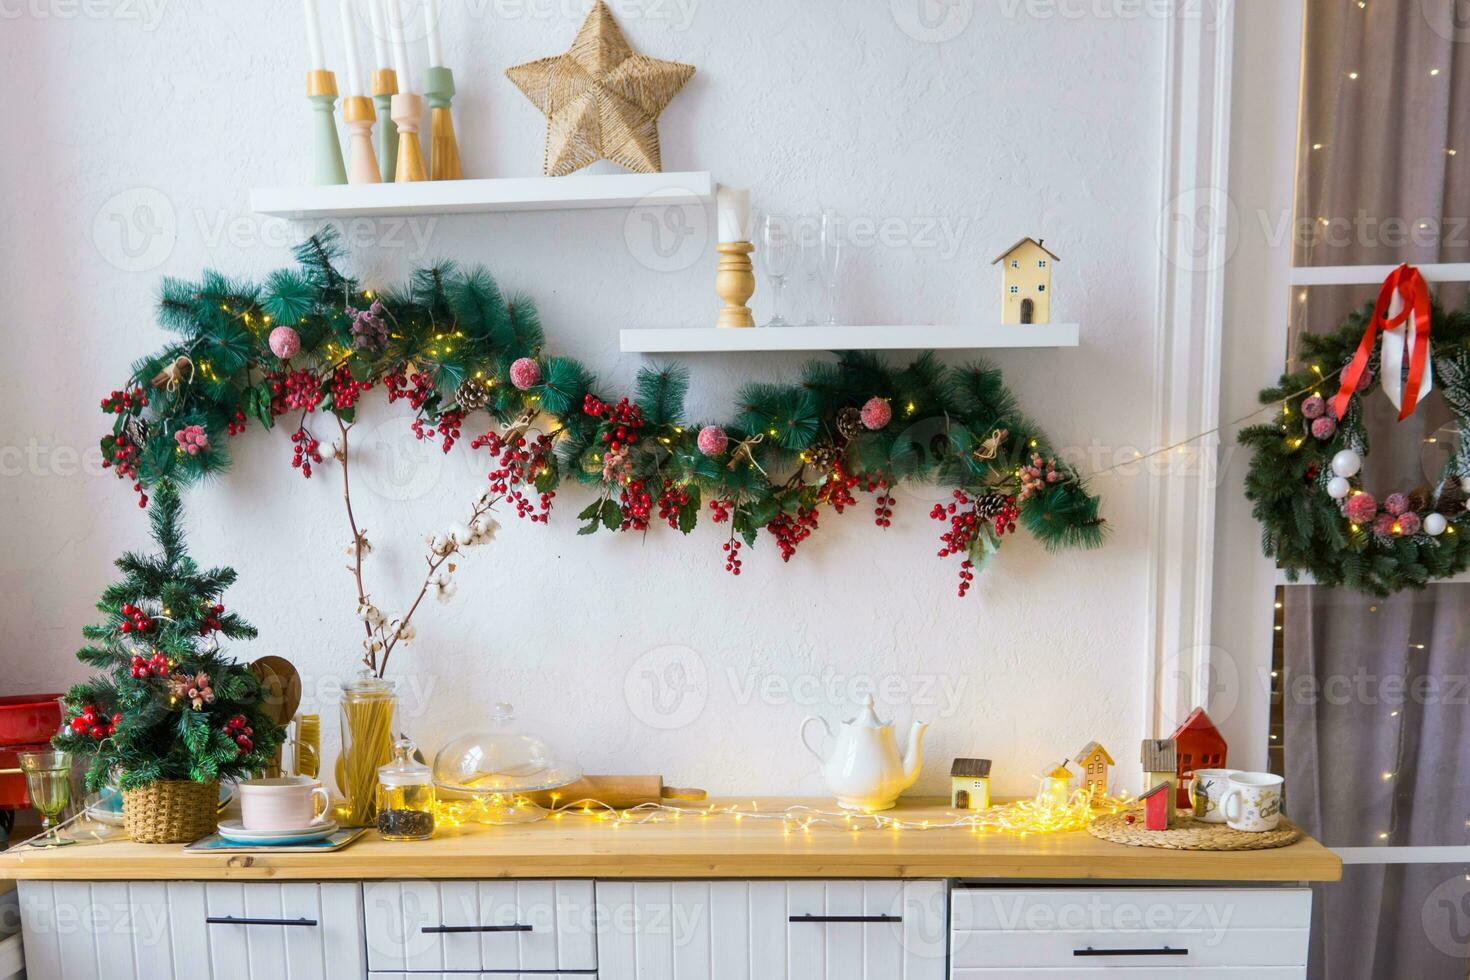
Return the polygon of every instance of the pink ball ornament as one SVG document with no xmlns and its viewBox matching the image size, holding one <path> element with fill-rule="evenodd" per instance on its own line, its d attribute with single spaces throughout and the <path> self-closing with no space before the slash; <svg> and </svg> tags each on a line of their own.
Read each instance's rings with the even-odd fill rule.
<svg viewBox="0 0 1470 980">
<path fill-rule="evenodd" d="M 1377 511 L 1377 502 L 1371 494 L 1361 493 L 1348 498 L 1344 511 L 1348 519 L 1356 524 L 1365 524 L 1371 522 Z"/>
<path fill-rule="evenodd" d="M 1389 495 L 1383 502 L 1383 509 L 1394 516 L 1399 516 L 1404 514 L 1409 511 L 1409 503 L 1407 495 L 1401 492 L 1396 492 Z"/>
<path fill-rule="evenodd" d="M 1394 516 L 1385 512 L 1378 515 L 1373 524 L 1373 530 L 1376 535 L 1385 537 L 1392 536 L 1395 532 L 1397 524 Z"/>
<path fill-rule="evenodd" d="M 1312 420 L 1322 417 L 1326 411 L 1326 404 L 1323 398 L 1315 395 L 1307 397 L 1302 403 L 1301 408 L 1302 413 L 1308 420 Z"/>
<path fill-rule="evenodd" d="M 541 381 L 541 371 L 539 365 L 533 358 L 523 357 L 513 362 L 510 367 L 509 375 L 512 385 L 519 390 L 524 391 L 531 388 Z"/>
<path fill-rule="evenodd" d="M 1312 435 L 1316 438 L 1324 441 L 1329 439 L 1336 433 L 1337 423 L 1333 418 L 1326 416 L 1321 416 L 1312 421 L 1311 428 Z"/>
<path fill-rule="evenodd" d="M 1401 535 L 1413 535 L 1418 533 L 1421 529 L 1422 523 L 1418 514 L 1411 511 L 1400 514 L 1397 521 Z"/>
<path fill-rule="evenodd" d="M 720 426 L 710 425 L 701 429 L 697 438 L 697 445 L 700 452 L 706 456 L 712 458 L 722 456 L 728 447 L 728 436 Z"/>
<path fill-rule="evenodd" d="M 880 397 L 873 397 L 866 402 L 861 410 L 861 421 L 865 428 L 873 431 L 880 430 L 887 426 L 892 418 L 892 410 L 887 400 Z"/>
<path fill-rule="evenodd" d="M 272 330 L 268 338 L 268 344 L 273 354 L 282 360 L 286 360 L 296 355 L 300 350 L 301 345 L 300 336 L 294 328 L 287 326 L 279 326 Z"/>
<path fill-rule="evenodd" d="M 1370 386 L 1374 379 L 1372 372 L 1365 370 L 1360 377 L 1355 387 L 1356 393 L 1364 393 Z"/>
</svg>

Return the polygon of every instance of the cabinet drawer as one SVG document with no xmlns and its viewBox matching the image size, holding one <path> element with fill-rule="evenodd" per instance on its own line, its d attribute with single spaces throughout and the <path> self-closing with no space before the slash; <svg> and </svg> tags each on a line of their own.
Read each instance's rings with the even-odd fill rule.
<svg viewBox="0 0 1470 980">
<path fill-rule="evenodd" d="M 594 888 L 592 881 L 481 881 L 399 882 L 367 882 L 363 887 L 368 966 L 373 971 L 402 972 L 471 971 L 511 973 L 519 971 L 591 971 L 597 969 Z"/>
<path fill-rule="evenodd" d="M 606 980 L 933 980 L 942 980 L 945 974 L 946 883 L 939 881 L 741 881 L 633 882 L 598 882 L 601 929 L 599 936 L 599 976 Z"/>
<path fill-rule="evenodd" d="M 951 960 L 958 978 L 964 968 L 1011 969 L 1057 969 L 1068 975 L 1095 969 L 1128 969 L 1149 976 L 1167 976 L 1176 970 L 1198 975 L 1199 967 L 1242 968 L 1279 967 L 1298 971 L 1306 967 L 1311 893 L 1305 889 L 991 889 L 957 888 L 951 899 Z"/>
<path fill-rule="evenodd" d="M 1128 975 L 1136 980 L 1306 980 L 1306 967 L 1252 968 L 1209 967 L 1203 968 L 1162 967 L 1129 968 Z M 971 968 L 955 969 L 952 974 L 953 980 L 1086 980 L 1093 977 L 1104 980 L 1102 974 L 1107 973 L 1118 976 L 1117 968 L 1096 967 L 1079 969 L 1017 969 L 1005 968 L 989 969 Z"/>
<path fill-rule="evenodd" d="M 511 972 L 477 973 L 432 973 L 372 972 L 367 975 L 369 980 L 598 980 L 597 974 L 584 972 L 570 973 L 517 973 Z"/>
</svg>

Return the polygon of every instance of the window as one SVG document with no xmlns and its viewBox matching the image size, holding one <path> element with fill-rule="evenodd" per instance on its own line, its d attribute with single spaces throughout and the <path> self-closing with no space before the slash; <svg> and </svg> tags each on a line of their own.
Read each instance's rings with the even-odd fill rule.
<svg viewBox="0 0 1470 980">
<path fill-rule="evenodd" d="M 1012 259 L 1010 264 L 1012 269 L 1019 269 L 1019 260 Z"/>
<path fill-rule="evenodd" d="M 1047 268 L 1047 259 L 1040 259 L 1037 264 L 1039 268 Z"/>
<path fill-rule="evenodd" d="M 1013 295 L 1017 295 L 1019 292 L 1019 285 L 1011 285 L 1009 288 L 1009 292 Z"/>
<path fill-rule="evenodd" d="M 1045 284 L 1037 284 L 1037 292 L 1045 292 L 1046 288 Z"/>
</svg>

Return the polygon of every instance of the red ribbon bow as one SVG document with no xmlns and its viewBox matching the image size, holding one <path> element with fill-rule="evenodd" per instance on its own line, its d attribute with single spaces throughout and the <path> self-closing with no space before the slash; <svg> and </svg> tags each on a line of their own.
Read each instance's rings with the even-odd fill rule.
<svg viewBox="0 0 1470 980">
<path fill-rule="evenodd" d="M 1372 317 L 1353 358 L 1342 374 L 1342 383 L 1333 403 L 1336 418 L 1343 418 L 1349 402 L 1367 368 L 1374 342 L 1378 335 L 1395 329 L 1413 319 L 1414 330 L 1403 337 L 1404 350 L 1410 355 L 1405 391 L 1400 399 L 1399 421 L 1408 418 L 1428 388 L 1424 383 L 1429 354 L 1431 306 L 1427 284 L 1418 269 L 1403 263 L 1391 272 L 1381 288 Z M 1401 297 L 1403 305 L 1399 312 L 1390 317 L 1389 313 L 1395 296 Z M 1398 342 L 1397 337 L 1384 343 Z M 1386 377 L 1385 387 L 1390 388 Z"/>
</svg>

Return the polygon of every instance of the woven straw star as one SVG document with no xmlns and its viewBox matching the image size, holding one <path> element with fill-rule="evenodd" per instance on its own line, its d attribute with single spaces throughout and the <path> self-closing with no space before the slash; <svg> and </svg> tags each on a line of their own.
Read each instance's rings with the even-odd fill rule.
<svg viewBox="0 0 1470 980">
<path fill-rule="evenodd" d="M 650 173 L 662 171 L 656 118 L 694 73 L 694 66 L 646 57 L 632 51 L 604 2 L 597 0 L 567 53 L 508 68 L 507 76 L 547 117 L 543 172 L 551 176 L 567 175 L 601 159 L 607 159 L 636 172 Z"/>
</svg>

